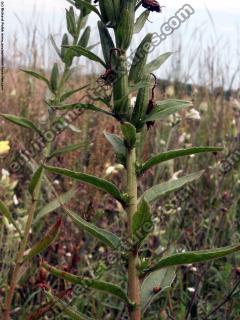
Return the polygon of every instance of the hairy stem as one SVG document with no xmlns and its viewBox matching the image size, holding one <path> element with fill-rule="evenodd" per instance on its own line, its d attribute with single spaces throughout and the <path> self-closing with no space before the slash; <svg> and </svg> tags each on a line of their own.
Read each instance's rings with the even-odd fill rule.
<svg viewBox="0 0 240 320">
<path fill-rule="evenodd" d="M 137 266 L 138 260 L 138 250 L 134 247 L 129 251 L 128 264 L 128 294 L 130 300 L 136 303 L 136 307 L 132 309 L 129 309 L 129 315 L 131 320 L 141 320 L 140 297 L 140 282 L 138 274 Z M 131 241 L 133 237 L 132 230 L 132 226 L 133 216 L 137 210 L 137 188 L 136 165 L 136 150 L 135 148 L 128 151 L 127 160 L 127 188 L 130 200 L 127 212 L 128 214 L 128 232 L 129 240 Z"/>
</svg>

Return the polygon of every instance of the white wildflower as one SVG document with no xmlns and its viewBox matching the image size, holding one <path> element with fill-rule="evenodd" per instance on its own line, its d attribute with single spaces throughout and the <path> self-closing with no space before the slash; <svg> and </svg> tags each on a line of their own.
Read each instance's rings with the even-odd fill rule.
<svg viewBox="0 0 240 320">
<path fill-rule="evenodd" d="M 8 171 L 3 168 L 1 171 L 1 173 L 3 178 L 7 177 L 11 176 L 10 175 L 9 171 Z"/>
<path fill-rule="evenodd" d="M 187 113 L 186 117 L 190 119 L 197 120 L 201 120 L 201 117 L 199 111 L 193 108 Z"/>
<path fill-rule="evenodd" d="M 15 193 L 13 196 L 13 202 L 16 207 L 19 203 L 18 199 Z"/>
<path fill-rule="evenodd" d="M 196 291 L 195 288 L 191 287 L 188 287 L 187 290 L 192 293 L 194 293 Z"/>
</svg>

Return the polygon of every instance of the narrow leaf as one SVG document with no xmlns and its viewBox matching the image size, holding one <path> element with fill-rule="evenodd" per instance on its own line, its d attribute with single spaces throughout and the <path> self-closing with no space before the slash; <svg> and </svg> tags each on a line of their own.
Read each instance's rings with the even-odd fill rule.
<svg viewBox="0 0 240 320">
<path fill-rule="evenodd" d="M 122 139 L 118 136 L 114 134 L 109 134 L 111 133 L 104 132 L 104 134 L 106 138 L 112 146 L 116 154 L 119 161 L 123 164 L 127 163 L 126 162 L 126 158 L 127 150 Z"/>
<path fill-rule="evenodd" d="M 34 245 L 33 245 L 29 251 L 25 252 L 23 262 L 30 260 L 35 256 L 39 254 L 45 250 L 54 242 L 57 237 L 60 230 L 61 224 L 61 219 L 59 219 L 56 223 L 55 225 L 54 225 L 47 231 L 45 236 L 38 242 Z"/>
<path fill-rule="evenodd" d="M 42 133 L 40 129 L 32 122 L 29 120 L 25 118 L 13 115 L 7 114 L 0 114 L 2 117 L 10 122 L 25 128 L 34 130 L 35 131 L 39 134 L 42 135 Z"/>
<path fill-rule="evenodd" d="M 151 215 L 150 208 L 149 204 L 144 200 L 146 199 L 142 199 L 137 212 L 134 214 L 133 219 L 132 228 L 134 243 L 134 245 L 140 246 L 142 242 L 147 236 L 152 229 L 153 227 L 153 223 Z"/>
<path fill-rule="evenodd" d="M 9 222 L 10 223 L 14 226 L 18 233 L 19 233 L 20 237 L 22 237 L 22 233 L 20 229 L 15 221 L 12 216 L 9 210 L 5 204 L 0 200 L 0 212 Z"/>
<path fill-rule="evenodd" d="M 60 278 L 70 282 L 70 283 L 77 284 L 81 285 L 86 288 L 90 288 L 98 290 L 109 294 L 115 296 L 119 298 L 125 302 L 130 305 L 134 304 L 129 300 L 127 295 L 124 290 L 120 287 L 114 284 L 98 280 L 91 279 L 73 275 L 73 274 L 65 272 L 54 267 L 44 262 L 43 261 L 42 266 L 44 268 L 53 275 Z"/>
<path fill-rule="evenodd" d="M 35 224 L 39 222 L 44 217 L 48 214 L 56 210 L 62 206 L 60 205 L 64 205 L 65 204 L 76 195 L 78 189 L 74 188 L 69 191 L 61 195 L 57 198 L 53 200 L 41 209 L 40 210 L 37 214 L 35 219 L 33 223 Z"/>
<path fill-rule="evenodd" d="M 176 180 L 170 180 L 161 184 L 154 186 L 146 191 L 144 193 L 142 197 L 149 203 L 150 203 L 156 200 L 160 197 L 169 193 L 177 190 L 187 184 L 195 180 L 199 179 L 202 175 L 204 171 L 200 171 L 200 172 L 195 173 L 182 177 L 181 177 Z"/>
<path fill-rule="evenodd" d="M 91 28 L 88 26 L 84 31 L 78 43 L 78 46 L 85 48 L 87 47 L 89 40 L 90 36 Z"/>
<path fill-rule="evenodd" d="M 29 70 L 19 69 L 22 71 L 29 75 L 30 75 L 34 77 L 39 80 L 44 81 L 49 87 L 50 85 L 50 84 L 47 78 L 46 78 L 42 75 L 33 71 Z"/>
<path fill-rule="evenodd" d="M 112 233 L 108 231 L 98 227 L 88 222 L 83 219 L 78 215 L 64 206 L 63 207 L 64 210 L 67 214 L 80 229 L 85 231 L 89 234 L 93 236 L 105 244 L 109 246 L 114 249 L 115 249 L 119 248 L 121 244 L 120 240 L 117 236 Z"/>
<path fill-rule="evenodd" d="M 62 56 L 61 52 L 56 43 L 52 35 L 50 35 L 50 40 L 56 52 L 61 59 L 62 57 Z"/>
<path fill-rule="evenodd" d="M 192 102 L 188 101 L 178 100 L 167 100 L 158 102 L 156 106 L 150 114 L 146 116 L 145 121 L 145 122 L 158 120 L 159 119 L 164 118 L 181 110 L 185 108 L 188 108 L 192 106 Z"/>
<path fill-rule="evenodd" d="M 134 148 L 136 143 L 136 129 L 131 123 L 125 122 L 121 125 L 121 129 L 125 140 L 125 142 L 128 148 Z"/>
<path fill-rule="evenodd" d="M 78 109 L 89 110 L 98 112 L 103 113 L 110 116 L 114 116 L 113 115 L 112 113 L 100 108 L 95 106 L 96 105 L 88 104 L 74 103 L 76 104 L 70 104 L 61 106 L 56 108 L 56 109 L 61 110 L 71 110 Z"/>
<path fill-rule="evenodd" d="M 70 171 L 70 170 L 62 168 L 58 168 L 49 166 L 44 166 L 48 171 L 57 174 L 69 177 L 76 180 L 95 186 L 95 187 L 104 191 L 110 194 L 116 199 L 121 202 L 121 203 L 126 204 L 126 200 L 124 196 L 119 190 L 113 183 L 101 178 L 99 178 L 95 176 L 90 175 L 79 172 Z"/>
<path fill-rule="evenodd" d="M 141 287 L 141 307 L 143 312 L 145 312 L 148 307 L 153 301 L 155 299 L 165 290 L 171 286 L 175 278 L 175 268 L 173 267 L 169 267 L 171 268 L 166 268 L 150 273 L 144 280 Z"/>
<path fill-rule="evenodd" d="M 75 52 L 79 56 L 84 56 L 89 59 L 91 60 L 99 63 L 106 68 L 106 65 L 104 61 L 96 55 L 87 49 L 83 47 L 79 46 L 67 46 L 67 48 L 69 48 Z"/>
<path fill-rule="evenodd" d="M 39 185 L 43 176 L 43 166 L 39 166 L 39 168 L 34 172 L 36 173 L 34 173 L 29 185 L 29 188 L 28 188 L 31 195 L 34 197 L 34 195 L 36 192 L 37 188 L 39 188 Z"/>
<path fill-rule="evenodd" d="M 145 69 L 147 73 L 149 73 L 153 72 L 161 67 L 161 66 L 172 54 L 172 52 L 169 52 L 165 53 L 161 55 L 146 65 Z"/>
<path fill-rule="evenodd" d="M 134 32 L 133 30 L 134 34 L 135 34 L 140 32 L 144 26 L 149 16 L 150 12 L 149 10 L 145 10 L 137 19 L 134 25 Z"/>
<path fill-rule="evenodd" d="M 49 155 L 48 159 L 50 159 L 57 156 L 78 150 L 78 149 L 83 148 L 88 144 L 86 143 L 81 143 L 77 144 L 73 144 L 56 150 Z"/>
<path fill-rule="evenodd" d="M 49 291 L 45 291 L 45 293 L 51 300 L 57 304 L 60 310 L 59 310 L 60 312 L 58 313 L 62 313 L 70 317 L 70 319 L 75 320 L 94 320 L 93 318 L 89 318 L 89 317 L 72 308 L 70 305 L 59 298 L 55 296 L 52 295 Z"/>
<path fill-rule="evenodd" d="M 51 74 L 50 83 L 50 87 L 52 91 L 52 92 L 56 92 L 56 91 L 58 88 L 58 81 L 59 75 L 58 64 L 56 63 L 54 63 Z"/>
<path fill-rule="evenodd" d="M 109 64 L 110 59 L 110 55 L 111 49 L 115 48 L 115 46 L 111 36 L 108 30 L 108 29 L 102 21 L 98 21 L 98 26 L 99 34 L 101 42 L 102 51 L 103 53 L 104 59 L 107 65 Z M 115 54 L 113 54 L 112 57 L 112 65 L 115 66 L 116 59 L 115 58 Z"/>
<path fill-rule="evenodd" d="M 183 265 L 187 264 L 198 263 L 210 260 L 217 259 L 236 252 L 240 251 L 240 244 L 236 244 L 231 246 L 225 247 L 206 250 L 202 250 L 189 252 L 177 253 L 170 256 L 167 256 L 161 259 L 160 260 L 156 265 L 146 270 L 148 272 L 159 269 L 171 266 Z"/>
<path fill-rule="evenodd" d="M 62 102 L 74 94 L 84 89 L 90 85 L 86 85 L 81 87 L 80 87 L 76 89 L 68 91 L 61 96 L 60 101 L 61 102 Z"/>
<path fill-rule="evenodd" d="M 190 155 L 201 153 L 222 151 L 222 148 L 212 147 L 197 147 L 193 148 L 183 149 L 167 151 L 153 157 L 145 162 L 141 167 L 139 173 L 141 174 L 145 172 L 147 170 L 155 165 L 156 165 L 169 160 Z"/>
</svg>

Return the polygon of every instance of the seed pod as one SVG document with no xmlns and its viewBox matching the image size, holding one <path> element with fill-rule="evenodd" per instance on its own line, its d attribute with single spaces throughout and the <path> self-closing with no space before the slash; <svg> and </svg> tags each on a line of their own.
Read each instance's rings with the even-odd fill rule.
<svg viewBox="0 0 240 320">
<path fill-rule="evenodd" d="M 121 5 L 121 0 L 112 0 L 114 9 L 116 23 L 118 23 L 120 17 Z"/>
<path fill-rule="evenodd" d="M 123 54 L 119 56 L 118 61 L 118 67 L 116 71 L 116 79 L 113 85 L 114 105 L 114 112 L 117 117 L 122 119 L 122 120 L 126 119 L 128 112 L 129 107 L 128 90 L 128 82 L 127 63 L 125 54 Z"/>
<path fill-rule="evenodd" d="M 109 27 L 110 27 L 114 26 L 116 22 L 115 17 L 115 13 L 114 9 L 113 2 L 112 0 L 101 0 L 99 3 L 99 5 L 102 17 L 103 17 L 103 22 Z"/>
<path fill-rule="evenodd" d="M 79 46 L 86 48 L 88 44 L 90 36 L 91 28 L 88 26 L 84 31 L 78 43 Z"/>
<path fill-rule="evenodd" d="M 147 86 L 143 88 L 139 88 L 136 101 L 132 116 L 131 123 L 134 124 L 137 129 L 137 131 L 139 131 L 143 128 L 144 124 L 143 120 L 145 116 L 148 107 L 149 99 L 149 86 Z M 141 80 L 146 81 L 146 83 L 149 83 L 150 81 L 150 75 L 147 75 Z"/>
<path fill-rule="evenodd" d="M 135 0 L 123 0 L 122 6 L 120 14 L 120 19 L 117 28 L 116 33 L 116 37 L 117 47 L 125 51 L 129 48 L 132 39 L 134 26 L 135 12 Z"/>
<path fill-rule="evenodd" d="M 149 33 L 150 34 L 147 34 L 138 47 L 135 54 L 131 67 L 129 74 L 129 82 L 137 83 L 142 80 L 142 78 L 144 74 L 144 69 L 146 65 L 148 55 L 152 42 L 152 40 L 153 34 Z"/>
</svg>

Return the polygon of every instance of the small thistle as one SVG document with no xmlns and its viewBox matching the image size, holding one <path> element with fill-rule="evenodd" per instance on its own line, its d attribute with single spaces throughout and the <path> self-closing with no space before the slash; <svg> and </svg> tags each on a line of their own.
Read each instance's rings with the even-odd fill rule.
<svg viewBox="0 0 240 320">
<path fill-rule="evenodd" d="M 113 52 L 116 51 L 120 54 L 120 50 L 118 48 L 114 48 L 110 50 L 109 66 L 106 70 L 104 74 L 101 75 L 97 81 L 104 86 L 112 86 L 113 83 L 115 79 L 117 74 L 116 73 L 112 68 L 112 60 Z"/>
<path fill-rule="evenodd" d="M 158 2 L 159 1 L 153 0 L 143 0 L 142 5 L 145 8 L 150 11 L 161 12 L 161 8 Z"/>
<path fill-rule="evenodd" d="M 150 114 L 153 110 L 156 104 L 154 100 L 155 92 L 154 92 L 156 87 L 157 81 L 157 80 L 156 76 L 152 73 L 151 74 L 154 78 L 155 83 L 154 84 L 153 88 L 152 89 L 152 94 L 151 98 L 148 103 L 147 112 L 146 110 L 146 115 Z M 147 123 L 146 121 L 147 128 L 150 129 L 150 127 L 154 125 L 154 121 L 148 121 Z"/>
</svg>

